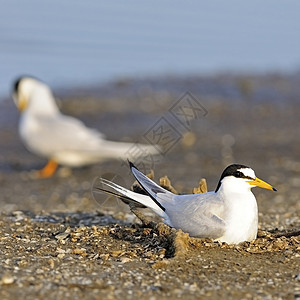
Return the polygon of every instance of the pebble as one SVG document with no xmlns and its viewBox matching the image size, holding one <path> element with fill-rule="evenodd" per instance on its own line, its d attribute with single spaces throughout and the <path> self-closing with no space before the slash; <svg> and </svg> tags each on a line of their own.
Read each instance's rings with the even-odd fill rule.
<svg viewBox="0 0 300 300">
<path fill-rule="evenodd" d="M 1 279 L 0 283 L 4 285 L 9 285 L 14 283 L 15 279 L 11 274 L 7 273 L 5 273 L 1 278 Z"/>
</svg>

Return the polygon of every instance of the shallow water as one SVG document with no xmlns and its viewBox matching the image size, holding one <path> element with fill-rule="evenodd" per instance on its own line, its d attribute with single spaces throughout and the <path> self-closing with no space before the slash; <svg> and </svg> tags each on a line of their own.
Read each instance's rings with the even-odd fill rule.
<svg viewBox="0 0 300 300">
<path fill-rule="evenodd" d="M 280 4 L 269 0 L 262 3 L 256 0 L 249 3 L 232 0 L 226 2 L 201 2 L 191 1 L 188 5 L 184 2 L 160 2 L 150 3 L 135 1 L 119 2 L 91 1 L 79 2 L 54 0 L 48 3 L 35 0 L 29 0 L 25 2 L 7 1 L 1 5 L 0 16 L 0 96 L 9 96 L 12 80 L 22 74 L 30 74 L 38 77 L 54 87 L 84 85 L 126 76 L 143 76 L 159 74 L 173 74 L 204 73 L 225 70 L 262 72 L 276 70 L 293 71 L 299 67 L 300 41 L 298 37 L 300 26 L 298 15 L 300 2 L 291 1 L 284 4 L 284 11 Z"/>
</svg>

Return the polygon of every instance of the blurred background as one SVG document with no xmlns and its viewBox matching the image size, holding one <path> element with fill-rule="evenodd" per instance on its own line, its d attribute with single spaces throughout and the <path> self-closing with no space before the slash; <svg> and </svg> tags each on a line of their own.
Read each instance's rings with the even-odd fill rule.
<svg viewBox="0 0 300 300">
<path fill-rule="evenodd" d="M 11 81 L 21 74 L 31 74 L 43 80 L 53 87 L 70 88 L 108 81 L 124 77 L 151 76 L 177 74 L 185 75 L 198 74 L 211 74 L 222 71 L 247 72 L 298 72 L 300 65 L 300 23 L 299 19 L 300 3 L 296 1 L 257 1 L 246 2 L 237 0 L 204 2 L 194 1 L 158 1 L 144 2 L 133 0 L 123 2 L 91 1 L 74 1 L 4 0 L 1 5 L 0 16 L 0 95 L 8 97 L 10 89 Z"/>
<path fill-rule="evenodd" d="M 91 185 L 95 178 L 107 173 L 120 175 L 128 188 L 133 182 L 126 165 L 118 161 L 106 162 L 67 173 L 62 172 L 47 180 L 33 180 L 27 176 L 27 171 L 43 167 L 46 161 L 28 152 L 21 142 L 17 132 L 19 115 L 10 97 L 12 82 L 20 75 L 32 75 L 42 80 L 50 86 L 58 100 L 62 112 L 80 118 L 88 126 L 101 130 L 110 140 L 150 143 L 146 133 L 162 120 L 167 120 L 171 125 L 176 142 L 169 150 L 148 166 L 155 171 L 157 181 L 160 176 L 168 175 L 178 192 L 191 192 L 202 176 L 207 178 L 209 190 L 214 190 L 224 166 L 234 162 L 250 165 L 262 179 L 268 181 L 278 189 L 278 194 L 256 189 L 260 210 L 264 215 L 263 222 L 270 224 L 270 219 L 282 220 L 282 224 L 299 222 L 300 150 L 299 122 L 300 68 L 300 38 L 299 1 L 254 1 L 248 2 L 236 0 L 220 1 L 112 1 L 74 1 L 5 0 L 1 2 L 0 22 L 0 182 L 2 190 L 0 201 L 2 210 L 27 209 L 37 211 L 44 209 L 48 211 L 94 210 L 103 208 L 91 198 Z M 206 112 L 195 117 L 188 127 L 177 121 L 172 112 L 172 108 L 187 91 Z"/>
</svg>

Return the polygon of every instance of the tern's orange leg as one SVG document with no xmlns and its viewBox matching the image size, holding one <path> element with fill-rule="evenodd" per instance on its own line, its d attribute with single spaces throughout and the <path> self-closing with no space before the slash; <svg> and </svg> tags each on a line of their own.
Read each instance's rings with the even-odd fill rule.
<svg viewBox="0 0 300 300">
<path fill-rule="evenodd" d="M 48 178 L 52 176 L 55 172 L 58 166 L 58 164 L 54 161 L 50 159 L 44 168 L 38 171 L 38 174 L 40 178 Z"/>
</svg>

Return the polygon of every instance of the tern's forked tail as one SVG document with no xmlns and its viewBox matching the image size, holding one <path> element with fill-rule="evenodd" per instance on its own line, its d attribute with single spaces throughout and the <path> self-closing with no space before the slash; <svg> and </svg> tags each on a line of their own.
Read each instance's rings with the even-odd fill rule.
<svg viewBox="0 0 300 300">
<path fill-rule="evenodd" d="M 147 207 L 153 210 L 158 215 L 163 217 L 164 211 L 158 204 L 153 201 L 151 197 L 131 191 L 125 188 L 118 185 L 113 182 L 103 178 L 98 178 L 95 183 L 93 187 L 93 193 L 97 193 L 101 192 L 106 194 L 115 196 L 120 199 L 127 204 L 131 202 L 132 203 L 138 204 L 139 207 Z"/>
</svg>

